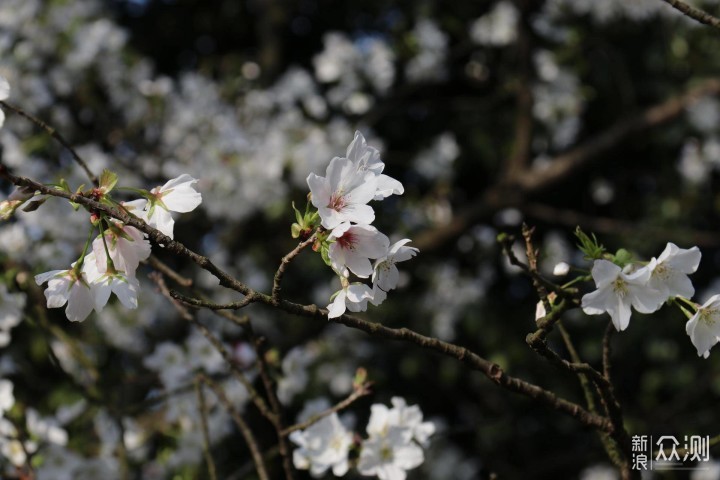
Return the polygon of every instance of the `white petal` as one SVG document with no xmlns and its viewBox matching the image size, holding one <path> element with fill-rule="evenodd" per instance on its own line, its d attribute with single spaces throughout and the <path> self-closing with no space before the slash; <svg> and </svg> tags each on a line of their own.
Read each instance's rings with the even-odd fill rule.
<svg viewBox="0 0 720 480">
<path fill-rule="evenodd" d="M 630 302 L 623 298 L 617 298 L 616 306 L 608 310 L 614 325 L 617 331 L 623 331 L 628 327 L 631 315 L 631 307 Z"/>
<path fill-rule="evenodd" d="M 592 276 L 598 288 L 608 285 L 618 278 L 621 272 L 620 267 L 607 260 L 599 259 L 601 260 L 595 260 L 592 270 Z"/>
<path fill-rule="evenodd" d="M 335 318 L 340 316 L 344 313 L 346 309 L 345 300 L 345 291 L 341 290 L 336 296 L 333 302 L 328 305 L 328 318 Z"/>
<path fill-rule="evenodd" d="M 149 219 L 148 223 L 152 226 L 172 239 L 173 238 L 174 222 L 171 213 L 159 206 L 157 206 L 153 211 L 153 215 Z"/>
<path fill-rule="evenodd" d="M 107 303 L 112 292 L 112 290 L 109 283 L 109 279 L 103 275 L 96 280 L 91 284 L 91 288 L 94 298 L 94 307 L 96 312 L 100 312 L 104 307 Z"/>
<path fill-rule="evenodd" d="M 122 279 L 116 279 L 111 283 L 112 290 L 124 306 L 130 309 L 134 309 L 138 307 L 137 297 L 139 289 L 139 283 L 134 277 L 130 276 Z"/>
<path fill-rule="evenodd" d="M 629 285 L 628 287 L 629 291 L 628 296 L 633 307 L 640 313 L 652 313 L 658 310 L 664 303 L 667 299 L 667 295 L 662 292 L 649 287 L 643 286 L 639 287 L 637 286 Z"/>
<path fill-rule="evenodd" d="M 59 274 L 67 273 L 67 270 L 54 270 L 39 274 L 34 277 L 37 285 L 41 285 L 48 281 Z"/>
<path fill-rule="evenodd" d="M 615 296 L 610 287 L 608 286 L 603 288 L 599 288 L 595 291 L 587 294 L 583 296 L 581 301 L 583 310 L 586 314 L 593 315 L 598 315 L 604 313 L 608 310 L 608 306 L 613 302 Z"/>
<path fill-rule="evenodd" d="M 170 192 L 162 196 L 161 200 L 169 210 L 181 213 L 189 212 L 193 210 L 202 203 L 202 195 L 193 189 L 190 185 L 176 187 Z"/>
<path fill-rule="evenodd" d="M 160 188 L 160 192 L 164 192 L 186 184 L 191 185 L 197 182 L 197 180 L 188 174 L 182 174 L 175 178 L 168 181 Z"/>
<path fill-rule="evenodd" d="M 47 308 L 60 308 L 66 303 L 71 285 L 71 280 L 67 277 L 53 278 L 48 282 L 48 286 L 44 293 L 47 300 Z"/>
<path fill-rule="evenodd" d="M 312 203 L 316 208 L 325 207 L 329 204 L 331 194 L 330 189 L 330 185 L 326 178 L 317 175 L 311 172 L 307 178 L 307 183 L 311 192 L 311 199 Z"/>
<path fill-rule="evenodd" d="M 80 282 L 76 282 L 76 283 L 71 290 L 68 300 L 68 305 L 65 311 L 68 320 L 77 322 L 85 320 L 94 307 L 94 298 L 90 289 Z"/>
</svg>

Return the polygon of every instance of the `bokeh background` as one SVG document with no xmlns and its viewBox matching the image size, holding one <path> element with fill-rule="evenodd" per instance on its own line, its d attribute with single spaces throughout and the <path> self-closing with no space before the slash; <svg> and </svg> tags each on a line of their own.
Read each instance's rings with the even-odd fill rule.
<svg viewBox="0 0 720 480">
<path fill-rule="evenodd" d="M 10 102 L 44 119 L 63 134 L 97 173 L 108 167 L 119 174 L 122 187 L 150 188 L 184 172 L 198 178 L 204 205 L 179 219 L 174 236 L 255 288 L 268 292 L 280 258 L 297 244 L 290 236 L 291 202 L 304 206 L 309 172 L 322 175 L 331 158 L 342 155 L 357 129 L 381 152 L 388 174 L 404 183 L 406 193 L 375 204 L 378 228 L 393 239 L 411 238 L 421 253 L 402 265 L 401 287 L 362 316 L 391 327 L 405 327 L 468 347 L 515 375 L 583 403 L 577 379 L 537 357 L 523 341 L 534 328 L 536 298 L 531 282 L 507 263 L 495 239 L 500 231 L 517 235 L 523 221 L 535 227 L 542 271 L 551 276 L 557 261 L 589 269 L 575 245 L 575 226 L 594 233 L 610 251 L 627 247 L 640 261 L 659 255 L 667 242 L 700 247 L 704 257 L 694 280 L 698 302 L 720 292 L 717 171 L 720 164 L 719 31 L 690 20 L 660 0 L 503 0 L 495 2 L 272 0 L 3 0 L 0 4 L 0 72 L 12 85 Z M 0 227 L 0 259 L 3 265 L 2 331 L 10 336 L 0 352 L 0 372 L 15 383 L 13 416 L 20 423 L 31 409 L 59 422 L 69 435 L 65 446 L 45 441 L 35 460 L 41 478 L 206 478 L 191 381 L 193 370 L 227 378 L 227 369 L 198 332 L 189 327 L 141 274 L 144 289 L 137 312 L 111 307 L 79 324 L 69 324 L 61 311 L 48 311 L 31 275 L 67 266 L 77 258 L 86 237 L 87 216 L 52 198 L 36 212 L 22 213 Z M 375 390 L 348 410 L 361 434 L 371 405 L 401 395 L 439 426 L 422 467 L 409 473 L 413 479 L 540 478 L 615 478 L 597 435 L 572 419 L 500 388 L 454 361 L 406 344 L 375 339 L 343 327 L 252 306 L 245 311 L 265 337 L 288 421 L 309 401 L 322 396 L 336 402 L 349 393 L 355 369 L 365 367 Z M 613 338 L 613 377 L 631 435 L 716 435 L 720 426 L 720 352 L 700 359 L 684 330 L 685 316 L 667 306 L 651 316 L 634 313 L 629 329 Z M 9 113 L 0 135 L 4 163 L 15 172 L 49 183 L 65 178 L 74 188 L 87 181 L 67 153 L 28 121 Z M 325 306 L 339 284 L 317 254 L 307 251 L 288 268 L 283 293 L 294 301 Z M 253 478 L 249 455 L 226 413 L 214 405 L 210 422 L 220 478 Z M 608 316 L 587 316 L 575 309 L 563 319 L 583 359 L 597 367 Z M 160 253 L 160 258 L 195 281 L 196 288 L 219 303 L 239 299 L 197 268 Z M 197 315 L 249 366 L 253 360 L 240 330 L 207 312 Z M 245 413 L 266 449 L 273 448 L 273 434 L 251 406 Z M 246 393 L 229 379 L 224 384 L 239 406 L 247 402 Z M 79 465 L 66 477 L 47 465 L 60 460 Z M 695 3 L 719 14 L 716 0 Z M 677 472 L 656 478 L 686 478 L 697 473 Z M 550 344 L 566 356 L 556 332 Z"/>
</svg>

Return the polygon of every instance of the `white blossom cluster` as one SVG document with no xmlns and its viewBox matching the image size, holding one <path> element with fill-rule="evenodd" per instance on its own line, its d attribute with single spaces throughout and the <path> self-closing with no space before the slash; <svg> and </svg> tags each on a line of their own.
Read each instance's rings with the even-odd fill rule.
<svg viewBox="0 0 720 480">
<path fill-rule="evenodd" d="M 417 405 L 408 406 L 405 400 L 399 396 L 391 398 L 392 409 L 382 404 L 373 404 L 366 431 L 368 437 L 361 441 L 357 469 L 362 476 L 376 476 L 381 480 L 405 480 L 408 471 L 420 466 L 424 460 L 423 447 L 427 447 L 429 438 L 435 431 L 433 422 L 423 422 L 423 414 Z M 353 444 L 353 435 L 345 426 L 336 413 L 331 413 L 304 430 L 293 432 L 289 439 L 299 447 L 293 453 L 293 461 L 296 468 L 310 471 L 312 477 L 319 477 L 329 470 L 336 476 L 343 476 L 348 472 L 350 465 L 348 457 Z"/>
<path fill-rule="evenodd" d="M 419 250 L 405 245 L 411 241 L 405 238 L 390 246 L 388 237 L 371 225 L 375 218 L 374 210 L 368 203 L 372 200 L 382 200 L 393 194 L 401 195 L 405 190 L 400 182 L 382 173 L 385 165 L 380 158 L 378 150 L 368 145 L 360 132 L 356 132 L 355 137 L 348 147 L 346 157 L 334 157 L 327 168 L 325 178 L 312 173 L 306 178 L 311 194 L 311 202 L 317 209 L 322 227 L 327 232 L 325 245 L 328 263 L 341 279 L 342 289 L 335 293 L 334 300 L 328 307 L 328 318 L 335 318 L 343 314 L 346 309 L 354 312 L 366 310 L 368 301 L 377 307 L 387 298 L 387 292 L 397 287 L 400 273 L 394 264 L 411 259 Z M 372 289 L 361 282 L 349 283 L 350 272 L 360 278 L 372 277 Z"/>
<path fill-rule="evenodd" d="M 595 260 L 591 273 L 598 289 L 583 296 L 582 307 L 585 313 L 593 315 L 608 313 L 615 327 L 619 332 L 628 328 L 632 308 L 641 313 L 652 313 L 660 309 L 665 302 L 673 298 L 682 299 L 694 306 L 695 312 L 690 317 L 686 325 L 686 331 L 700 356 L 708 358 L 711 349 L 720 339 L 720 295 L 714 295 L 702 306 L 689 302 L 696 291 L 688 276 L 696 271 L 700 263 L 701 253 L 697 247 L 682 249 L 669 242 L 659 257 L 651 259 L 645 266 L 635 269 L 622 268 L 609 260 L 601 259 Z"/>
<path fill-rule="evenodd" d="M 66 270 L 55 270 L 36 275 L 35 280 L 38 285 L 48 283 L 45 293 L 48 308 L 59 308 L 67 304 L 65 312 L 70 321 L 83 321 L 93 310 L 101 312 L 113 292 L 125 307 L 131 309 L 138 308 L 137 298 L 140 286 L 135 274 L 140 263 L 149 257 L 152 248 L 145 234 L 136 228 L 113 219 L 106 218 L 96 223 L 102 232 L 92 241 L 92 250 L 87 254 L 87 245 L 79 260 Z M 189 212 L 201 204 L 201 195 L 192 187 L 197 181 L 186 173 L 160 187 L 156 187 L 146 194 L 146 198 L 126 203 L 124 207 L 128 212 L 136 214 L 150 225 L 172 238 L 174 222 L 170 212 Z M 101 200 L 114 186 L 116 179 L 93 190 Z"/>
</svg>

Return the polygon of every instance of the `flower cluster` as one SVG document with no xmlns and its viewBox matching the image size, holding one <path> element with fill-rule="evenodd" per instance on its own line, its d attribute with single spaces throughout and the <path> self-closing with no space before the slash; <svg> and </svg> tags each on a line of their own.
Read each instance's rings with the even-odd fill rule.
<svg viewBox="0 0 720 480">
<path fill-rule="evenodd" d="M 45 293 L 48 308 L 59 308 L 67 304 L 65 312 L 70 321 L 82 321 L 94 310 L 100 312 L 114 293 L 125 307 L 132 309 L 136 308 L 139 283 L 136 277 L 136 271 L 140 263 L 148 258 L 151 252 L 151 246 L 144 233 L 136 228 L 96 212 L 91 212 L 92 227 L 87 242 L 79 259 L 66 270 L 55 270 L 36 275 L 35 280 L 38 285 L 48 283 Z M 197 180 L 184 174 L 150 191 L 134 190 L 145 198 L 122 204 L 116 204 L 109 196 L 117 181 L 117 176 L 106 170 L 100 180 L 100 186 L 87 193 L 90 197 L 113 206 L 120 206 L 129 213 L 136 215 L 172 238 L 174 223 L 170 212 L 189 212 L 201 203 L 201 195 L 192 188 Z"/>
<path fill-rule="evenodd" d="M 424 462 L 423 447 L 427 447 L 429 437 L 436 431 L 433 422 L 423 422 L 423 414 L 417 405 L 408 406 L 403 398 L 393 397 L 391 401 L 394 407 L 390 408 L 382 404 L 371 405 L 371 414 L 366 430 L 369 437 L 361 442 L 357 468 L 359 473 L 366 476 L 376 476 L 381 480 L 405 480 L 407 471 L 416 468 Z M 309 470 L 312 476 L 319 477 L 330 468 L 335 476 L 342 476 L 350 469 L 348 457 L 353 446 L 353 435 L 342 423 L 335 412 L 313 424 L 305 430 L 293 432 L 290 438 L 299 448 L 294 451 L 293 460 L 295 468 Z"/>
<path fill-rule="evenodd" d="M 620 267 L 617 254 L 614 259 L 616 263 L 601 258 L 595 260 L 591 273 L 596 285 L 596 290 L 583 296 L 582 307 L 585 313 L 595 315 L 608 312 L 616 329 L 622 331 L 628 327 L 633 307 L 639 313 L 652 313 L 660 309 L 665 302 L 672 299 L 678 300 L 677 304 L 690 317 L 685 328 L 700 356 L 708 357 L 710 348 L 720 341 L 720 295 L 713 296 L 702 306 L 689 301 L 696 292 L 688 276 L 696 271 L 700 263 L 701 253 L 697 247 L 683 249 L 669 242 L 661 255 L 640 268 L 636 268 L 631 264 Z M 696 309 L 694 314 L 686 310 L 682 304 Z"/>
<path fill-rule="evenodd" d="M 368 145 L 360 132 L 356 132 L 353 140 L 347 148 L 346 157 L 334 157 L 327 168 L 325 178 L 312 173 L 306 179 L 311 192 L 311 201 L 317 212 L 306 212 L 304 217 L 297 211 L 298 224 L 294 228 L 294 232 L 308 231 L 319 223 L 322 228 L 314 248 L 320 250 L 326 262 L 340 277 L 342 288 L 334 294 L 332 303 L 328 307 L 330 319 L 343 314 L 347 309 L 354 312 L 366 310 L 368 301 L 376 306 L 386 299 L 387 292 L 397 287 L 399 274 L 395 264 L 412 258 L 419 250 L 405 245 L 411 240 L 403 239 L 391 245 L 387 236 L 371 225 L 375 218 L 374 210 L 368 203 L 372 200 L 382 200 L 393 194 L 401 195 L 405 190 L 400 182 L 382 173 L 385 165 L 381 160 L 378 150 Z M 372 278 L 372 288 L 361 282 L 350 283 L 350 272 L 359 278 Z"/>
</svg>

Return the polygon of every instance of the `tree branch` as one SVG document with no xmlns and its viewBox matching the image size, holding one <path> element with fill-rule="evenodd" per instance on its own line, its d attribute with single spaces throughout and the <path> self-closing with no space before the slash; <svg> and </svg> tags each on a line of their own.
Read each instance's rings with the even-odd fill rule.
<svg viewBox="0 0 720 480">
<path fill-rule="evenodd" d="M 663 1 L 682 13 L 686 16 L 699 22 L 710 26 L 716 28 L 720 29 L 720 19 L 700 9 L 690 5 L 681 0 L 661 0 Z"/>
</svg>

